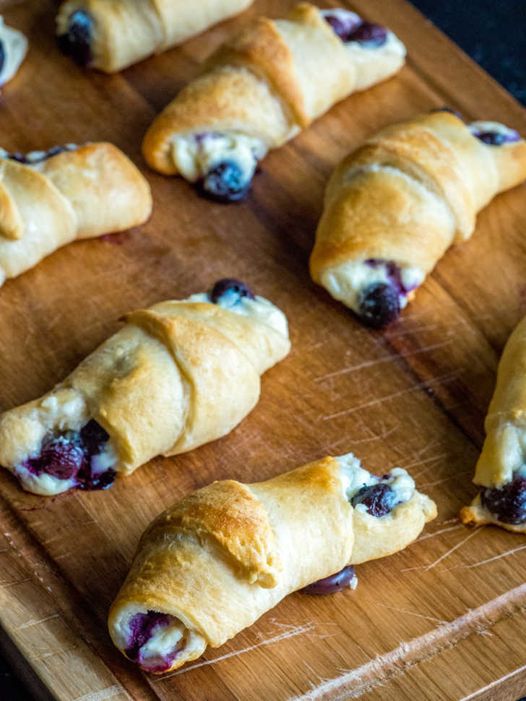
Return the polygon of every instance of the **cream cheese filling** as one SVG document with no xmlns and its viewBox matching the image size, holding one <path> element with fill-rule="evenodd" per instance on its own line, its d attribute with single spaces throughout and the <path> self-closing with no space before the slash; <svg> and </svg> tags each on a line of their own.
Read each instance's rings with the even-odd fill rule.
<svg viewBox="0 0 526 701">
<path fill-rule="evenodd" d="M 5 25 L 3 17 L 0 16 L 0 41 L 3 45 L 4 49 L 4 64 L 0 73 L 0 87 L 13 78 L 17 72 L 27 53 L 28 43 L 27 39 L 23 33 Z"/>
<path fill-rule="evenodd" d="M 508 127 L 500 123 L 491 121 L 476 121 L 469 124 L 469 128 L 472 133 L 485 133 L 483 132 L 496 133 L 501 134 L 505 136 L 509 134 L 515 134 L 515 130 Z"/>
<path fill-rule="evenodd" d="M 350 502 L 357 493 L 363 488 L 380 483 L 388 485 L 396 495 L 396 504 L 393 510 L 400 504 L 407 502 L 414 496 L 416 489 L 414 480 L 403 468 L 395 467 L 390 470 L 387 478 L 380 478 L 372 474 L 363 468 L 359 459 L 354 454 L 350 453 L 336 458 L 340 466 L 342 485 L 346 499 Z M 359 512 L 368 513 L 365 504 L 357 504 L 354 508 Z"/>
<path fill-rule="evenodd" d="M 191 182 L 196 182 L 204 177 L 219 164 L 229 161 L 234 162 L 241 170 L 247 183 L 251 181 L 255 172 L 258 163 L 266 154 L 268 149 L 262 140 L 237 132 L 209 132 L 211 133 L 180 135 L 175 137 L 172 143 L 172 155 L 173 161 L 180 175 Z"/>
<path fill-rule="evenodd" d="M 243 316 L 249 317 L 272 328 L 279 333 L 288 337 L 288 323 L 285 314 L 277 307 L 265 298 L 258 296 L 253 299 L 246 297 L 240 297 L 226 294 L 218 300 L 217 305 Z M 186 301 L 191 302 L 212 303 L 208 293 L 198 293 L 190 296 Z"/>
</svg>

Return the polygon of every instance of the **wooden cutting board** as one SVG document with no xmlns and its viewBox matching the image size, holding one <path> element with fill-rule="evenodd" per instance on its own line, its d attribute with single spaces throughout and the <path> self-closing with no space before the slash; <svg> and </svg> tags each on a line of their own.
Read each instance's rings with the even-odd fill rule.
<svg viewBox="0 0 526 701">
<path fill-rule="evenodd" d="M 522 108 L 404 0 L 354 0 L 342 4 L 392 28 L 409 47 L 409 63 L 397 78 L 345 101 L 291 143 L 268 156 L 247 203 L 228 207 L 201 200 L 185 182 L 145 171 L 153 187 L 156 211 L 148 225 L 126 234 L 70 245 L 0 290 L 0 409 L 8 409 L 46 391 L 119 326 L 119 317 L 128 310 L 205 289 L 217 278 L 236 275 L 283 308 L 289 316 L 293 343 L 292 355 L 264 377 L 261 403 L 230 436 L 177 459 L 156 459 L 106 493 L 74 493 L 51 500 L 23 493 L 6 471 L 0 475 L 0 618 L 11 653 L 39 696 L 67 701 L 104 701 L 108 699 L 268 700 L 361 698 L 366 701 L 487 699 L 513 701 L 526 689 L 526 540 L 495 529 L 467 530 L 457 522 L 458 509 L 473 497 L 472 472 L 483 438 L 483 418 L 493 389 L 498 358 L 509 333 L 526 311 L 526 187 L 500 196 L 479 218 L 478 231 L 470 242 L 447 253 L 399 322 L 383 333 L 368 330 L 308 279 L 307 262 L 328 176 L 338 160 L 383 125 L 447 103 L 471 118 L 498 119 L 526 133 L 526 116 Z M 416 543 L 398 556 L 359 567 L 359 589 L 324 599 L 295 594 L 220 649 L 208 651 L 202 660 L 164 678 L 142 676 L 111 645 L 106 630 L 106 611 L 124 577 L 141 532 L 156 514 L 188 492 L 219 478 L 264 479 L 318 457 L 355 451 L 370 469 L 380 472 L 401 464 L 438 503 L 439 517 Z M 1 146 L 24 151 L 72 141 L 110 140 L 126 151 L 143 168 L 139 141 L 153 117 L 198 70 L 199 62 L 247 17 L 228 22 L 183 46 L 112 77 L 80 71 L 56 52 L 53 36 L 55 2 L 35 0 L 3 2 L 6 20 L 28 33 L 32 51 L 17 78 L 3 90 L 0 108 Z M 281 15 L 293 2 L 257 0 L 248 14 Z"/>
</svg>

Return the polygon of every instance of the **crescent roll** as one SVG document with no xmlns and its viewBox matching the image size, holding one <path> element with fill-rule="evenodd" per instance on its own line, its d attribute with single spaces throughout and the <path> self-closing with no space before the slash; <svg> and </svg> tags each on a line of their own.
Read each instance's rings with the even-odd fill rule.
<svg viewBox="0 0 526 701">
<path fill-rule="evenodd" d="M 117 474 L 129 475 L 138 467 L 159 454 L 170 456 L 185 452 L 226 435 L 254 408 L 260 396 L 260 375 L 288 354 L 290 346 L 286 316 L 263 297 L 255 297 L 246 285 L 234 280 L 218 281 L 209 294 L 198 294 L 181 301 L 168 301 L 126 315 L 124 327 L 93 352 L 63 381 L 43 397 L 0 415 L 0 463 L 18 478 L 24 489 L 37 494 L 52 495 L 72 489 L 101 489 L 110 486 Z"/>
<path fill-rule="evenodd" d="M 14 277 L 31 268 L 57 249 L 77 239 L 85 239 L 123 230 L 142 224 L 149 218 L 152 208 L 152 198 L 148 183 L 132 162 L 116 147 L 109 143 L 96 143 L 77 147 L 72 144 L 53 148 L 48 151 L 35 151 L 24 155 L 0 150 L 0 285 L 8 278 Z"/>
<path fill-rule="evenodd" d="M 331 295 L 349 307 L 366 323 L 373 326 L 383 326 L 394 320 L 451 244 L 468 240 L 475 228 L 477 214 L 497 194 L 526 180 L 526 143 L 516 131 L 494 122 L 476 122 L 468 125 L 452 112 L 441 110 L 382 130 L 338 166 L 327 187 L 323 214 L 319 223 L 309 267 L 313 280 L 327 289 Z"/>
<path fill-rule="evenodd" d="M 75 60 L 78 64 L 110 73 L 117 72 L 156 53 L 160 53 L 181 43 L 221 21 L 240 13 L 250 5 L 253 0 L 200 0 L 196 4 L 185 0 L 68 0 L 61 5 L 57 17 L 57 37 L 61 50 Z"/>
<path fill-rule="evenodd" d="M 11 80 L 15 76 L 27 53 L 28 45 L 27 39 L 23 33 L 6 25 L 2 16 L 0 16 L 0 87 Z"/>
<path fill-rule="evenodd" d="M 468 525 L 495 524 L 513 532 L 526 533 L 526 317 L 518 325 L 507 342 L 498 368 L 496 388 L 490 404 L 485 423 L 486 438 L 475 470 L 474 483 L 480 487 L 480 491 L 471 506 L 462 508 L 460 515 L 462 522 Z"/>
<path fill-rule="evenodd" d="M 362 468 L 358 459 L 349 454 L 341 457 L 327 457 L 264 482 L 245 484 L 231 480 L 216 482 L 191 494 L 158 517 L 143 535 L 129 573 L 109 613 L 109 631 L 116 646 L 130 659 L 149 672 L 162 673 L 173 670 L 200 656 L 209 647 L 218 647 L 254 622 L 288 595 L 355 563 L 384 556 L 402 549 L 417 537 L 426 523 L 436 516 L 435 503 L 417 491 L 413 481 L 404 469 L 396 468 L 382 478 L 375 477 Z"/>
<path fill-rule="evenodd" d="M 183 89 L 156 119 L 145 136 L 143 150 L 146 160 L 153 169 L 165 175 L 180 175 L 199 186 L 208 195 L 221 201 L 238 201 L 247 193 L 258 163 L 270 149 L 281 146 L 339 101 L 356 91 L 365 89 L 395 74 L 404 65 L 405 48 L 395 35 L 382 27 L 363 21 L 357 14 L 344 10 L 321 10 L 308 3 L 301 3 L 284 19 L 258 18 L 238 35 L 224 44 L 209 60 L 203 74 Z"/>
</svg>

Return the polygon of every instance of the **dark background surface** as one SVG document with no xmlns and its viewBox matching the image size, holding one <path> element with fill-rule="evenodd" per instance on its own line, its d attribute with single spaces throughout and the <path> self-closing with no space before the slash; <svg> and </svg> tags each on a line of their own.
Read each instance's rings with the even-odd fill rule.
<svg viewBox="0 0 526 701">
<path fill-rule="evenodd" d="M 414 4 L 465 51 L 519 100 L 526 106 L 526 0 L 445 0 L 412 0 Z M 31 697 L 20 684 L 12 673 L 0 654 L 0 701 L 31 701 Z"/>
</svg>

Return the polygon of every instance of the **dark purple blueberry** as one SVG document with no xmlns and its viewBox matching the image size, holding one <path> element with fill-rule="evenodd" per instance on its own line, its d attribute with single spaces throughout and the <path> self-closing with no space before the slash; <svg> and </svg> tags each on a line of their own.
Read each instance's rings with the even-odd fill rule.
<svg viewBox="0 0 526 701">
<path fill-rule="evenodd" d="M 336 35 L 344 42 L 346 42 L 351 34 L 362 22 L 357 16 L 352 13 L 348 12 L 345 13 L 341 12 L 333 14 L 327 12 L 323 15 L 325 20 L 331 27 Z"/>
<path fill-rule="evenodd" d="M 203 179 L 200 185 L 204 195 L 221 203 L 228 203 L 240 201 L 246 196 L 251 184 L 251 179 L 247 180 L 246 176 L 241 167 L 235 161 L 229 160 L 220 163 L 213 168 Z"/>
<path fill-rule="evenodd" d="M 376 484 L 362 487 L 351 499 L 351 503 L 353 507 L 359 504 L 363 504 L 366 508 L 369 514 L 376 517 L 381 517 L 387 515 L 399 502 L 393 489 L 387 483 L 380 482 Z"/>
<path fill-rule="evenodd" d="M 385 27 L 368 22 L 363 22 L 351 33 L 347 40 L 350 42 L 356 42 L 366 48 L 376 48 L 385 44 L 387 40 L 387 31 Z"/>
<path fill-rule="evenodd" d="M 65 146 L 58 146 L 58 145 L 49 149 L 46 153 L 45 159 L 50 158 L 66 151 L 67 150 Z"/>
<path fill-rule="evenodd" d="M 25 154 L 22 153 L 17 151 L 18 152 L 13 152 L 8 155 L 9 159 L 10 159 L 23 164 L 26 164 L 27 162 Z"/>
<path fill-rule="evenodd" d="M 515 143 L 521 140 L 520 134 L 516 130 L 509 129 L 504 133 L 496 131 L 472 131 L 473 135 L 478 139 L 488 145 L 495 146 L 500 146 L 509 143 Z"/>
<path fill-rule="evenodd" d="M 216 282 L 209 293 L 210 300 L 216 305 L 220 300 L 228 298 L 231 303 L 234 304 L 238 302 L 241 298 L 255 299 L 255 295 L 247 285 L 241 281 L 234 279 L 225 278 Z"/>
<path fill-rule="evenodd" d="M 171 616 L 162 613 L 149 610 L 147 613 L 137 613 L 131 619 L 129 625 L 130 632 L 129 634 L 128 645 L 125 650 L 126 656 L 135 663 L 141 663 L 141 649 L 158 629 L 167 627 L 171 621 Z"/>
<path fill-rule="evenodd" d="M 364 323 L 375 328 L 384 327 L 393 321 L 399 316 L 400 310 L 399 292 L 392 283 L 374 283 L 365 289 L 361 294 L 359 300 L 359 313 L 360 317 Z"/>
<path fill-rule="evenodd" d="M 92 455 L 100 453 L 109 439 L 109 435 L 102 426 L 92 419 L 81 429 L 80 433 L 81 439 L 88 452 Z"/>
<path fill-rule="evenodd" d="M 70 15 L 68 19 L 68 29 L 65 34 L 58 36 L 57 40 L 60 49 L 63 53 L 71 58 L 80 66 L 87 66 L 92 62 L 93 58 L 91 47 L 91 43 L 93 28 L 93 18 L 89 13 L 83 10 L 77 10 Z"/>
<path fill-rule="evenodd" d="M 78 441 L 71 440 L 63 436 L 59 436 L 46 441 L 38 458 L 27 460 L 25 466 L 29 471 L 37 475 L 48 474 L 62 480 L 68 480 L 76 476 L 83 465 L 85 457 L 83 448 Z"/>
<path fill-rule="evenodd" d="M 4 67 L 5 63 L 6 55 L 4 42 L 0 40 L 0 73 L 1 73 Z"/>
<path fill-rule="evenodd" d="M 356 576 L 354 567 L 349 565 L 337 573 L 313 583 L 309 585 L 301 590 L 304 593 L 312 595 L 324 595 L 331 594 L 342 591 L 351 587 L 352 582 Z"/>
<path fill-rule="evenodd" d="M 84 491 L 93 491 L 109 489 L 113 484 L 116 478 L 117 474 L 114 469 L 110 468 L 100 473 L 94 473 L 87 465 L 78 473 L 78 480 L 77 488 Z"/>
<path fill-rule="evenodd" d="M 481 495 L 481 501 L 484 507 L 490 511 L 495 516 L 504 523 L 513 524 L 521 524 L 526 522 L 526 478 L 522 477 L 517 477 L 511 482 L 500 488 L 486 489 L 482 490 Z"/>
</svg>

